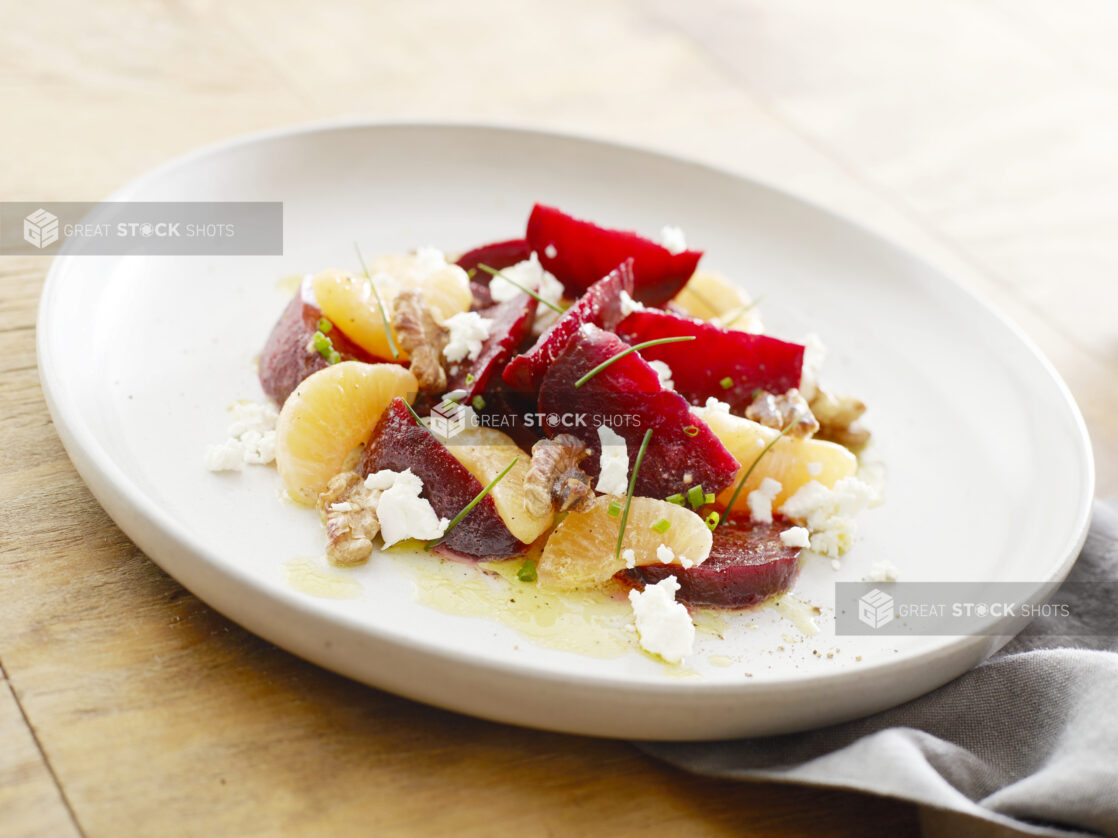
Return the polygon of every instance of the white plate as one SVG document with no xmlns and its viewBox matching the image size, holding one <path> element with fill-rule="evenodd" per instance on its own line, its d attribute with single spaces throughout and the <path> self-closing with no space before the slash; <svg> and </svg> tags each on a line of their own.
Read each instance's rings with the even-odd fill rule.
<svg viewBox="0 0 1118 838">
<path fill-rule="evenodd" d="M 707 251 L 705 264 L 731 273 L 761 297 L 769 332 L 794 339 L 815 330 L 831 348 L 824 379 L 864 398 L 889 476 L 886 505 L 863 515 L 860 541 L 837 574 L 826 560 L 808 562 L 795 588 L 801 599 L 833 607 L 835 580 L 860 580 L 875 561 L 890 559 L 906 580 L 1059 580 L 1066 573 L 1085 536 L 1093 487 L 1091 451 L 1078 409 L 1052 368 L 1015 329 L 953 282 L 863 230 L 795 199 L 725 172 L 630 148 L 537 132 L 468 126 L 352 125 L 286 131 L 224 143 L 170 163 L 116 193 L 116 200 L 283 200 L 286 250 L 282 257 L 59 257 L 43 291 L 38 334 L 41 377 L 58 432 L 81 475 L 113 519 L 157 563 L 207 603 L 254 632 L 311 661 L 376 686 L 440 706 L 512 723 L 604 736 L 676 739 L 768 734 L 816 726 L 876 711 L 924 693 L 971 667 L 1006 639 L 988 637 L 834 637 L 825 612 L 822 633 L 808 640 L 773 610 L 733 619 L 721 639 L 703 635 L 686 674 L 634 652 L 608 660 L 538 646 L 493 620 L 448 615 L 415 602 L 411 575 L 392 560 L 376 560 L 358 575 L 364 594 L 353 600 L 318 599 L 290 587 L 282 568 L 290 558 L 321 553 L 321 531 L 314 514 L 279 502 L 274 470 L 255 467 L 238 476 L 214 475 L 202 468 L 204 448 L 223 439 L 229 402 L 261 398 L 252 362 L 289 293 L 277 288 L 277 278 L 333 265 L 351 267 L 354 239 L 369 253 L 433 244 L 449 252 L 520 234 L 533 201 L 549 202 L 604 223 L 654 232 L 667 222 L 684 227 L 692 244 Z"/>
</svg>

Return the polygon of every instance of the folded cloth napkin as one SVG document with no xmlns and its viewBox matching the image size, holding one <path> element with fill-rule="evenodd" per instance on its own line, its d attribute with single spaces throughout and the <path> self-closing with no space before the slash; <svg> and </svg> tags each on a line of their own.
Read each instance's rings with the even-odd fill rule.
<svg viewBox="0 0 1118 838">
<path fill-rule="evenodd" d="M 1058 597 L 1068 590 L 1076 592 L 1070 616 L 1037 618 L 1024 633 L 978 667 L 929 694 L 871 717 L 798 734 L 715 742 L 638 743 L 645 752 L 689 771 L 724 778 L 757 779 L 853 789 L 920 803 L 925 834 L 1028 834 L 1061 836 L 1083 834 L 1118 835 L 1118 508 L 1096 503 L 1089 538 Z M 960 813 L 982 819 L 985 823 L 959 818 Z"/>
</svg>

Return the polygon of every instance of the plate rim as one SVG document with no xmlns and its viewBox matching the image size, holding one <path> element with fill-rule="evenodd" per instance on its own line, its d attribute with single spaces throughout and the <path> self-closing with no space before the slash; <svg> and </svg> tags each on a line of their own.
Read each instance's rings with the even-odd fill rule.
<svg viewBox="0 0 1118 838">
<path fill-rule="evenodd" d="M 355 130 L 469 130 L 575 142 L 626 153 L 636 153 L 739 181 L 780 199 L 792 201 L 872 240 L 875 244 L 929 270 L 1001 323 L 1022 344 L 1056 389 L 1077 430 L 1076 453 L 1083 468 L 1083 481 L 1076 489 L 1084 499 L 1046 584 L 1062 582 L 1077 558 L 1089 528 L 1095 485 L 1095 464 L 1087 425 L 1069 388 L 1052 363 L 1015 322 L 969 286 L 866 225 L 786 188 L 706 162 L 660 149 L 568 131 L 538 128 L 513 123 L 441 120 L 338 119 L 296 123 L 237 135 L 192 149 L 140 174 L 109 194 L 103 201 L 122 201 L 168 173 L 213 155 L 266 142 L 315 134 Z M 104 509 L 126 504 L 141 520 L 122 522 L 116 514 L 109 515 L 135 544 L 149 539 L 138 531 L 141 524 L 151 527 L 212 572 L 234 580 L 254 596 L 318 620 L 319 615 L 293 592 L 281 592 L 262 586 L 254 575 L 213 555 L 133 483 L 98 441 L 77 407 L 58 386 L 57 363 L 49 340 L 52 305 L 76 256 L 60 254 L 53 259 L 42 289 L 36 322 L 37 359 L 43 393 L 55 428 L 78 473 Z M 783 673 L 775 679 L 741 683 L 694 681 L 683 679 L 644 680 L 524 666 L 526 662 L 461 655 L 406 635 L 389 634 L 336 613 L 332 624 L 445 661 L 477 667 L 501 675 L 612 690 L 639 690 L 642 694 L 730 696 L 747 691 L 755 694 L 776 693 L 809 681 L 824 686 L 853 676 L 848 669 L 819 673 Z M 985 648 L 980 659 L 988 657 L 1013 636 L 965 635 L 907 659 L 866 662 L 856 674 L 867 677 L 887 672 L 900 675 L 939 659 Z M 256 634 L 255 621 L 236 616 L 190 588 L 204 603 Z M 144 555 L 182 584 L 180 574 L 147 550 Z"/>
</svg>

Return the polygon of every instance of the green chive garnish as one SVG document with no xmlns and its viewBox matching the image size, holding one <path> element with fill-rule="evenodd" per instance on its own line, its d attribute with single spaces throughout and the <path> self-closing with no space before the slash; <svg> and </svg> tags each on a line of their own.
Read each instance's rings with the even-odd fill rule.
<svg viewBox="0 0 1118 838">
<path fill-rule="evenodd" d="M 537 570 L 535 562 L 531 559 L 527 559 L 518 570 L 516 574 L 518 580 L 528 583 L 537 581 Z"/>
<path fill-rule="evenodd" d="M 705 522 L 708 528 L 713 531 L 718 525 L 720 521 L 720 515 L 717 511 L 713 511 L 706 517 Z"/>
<path fill-rule="evenodd" d="M 368 269 L 358 245 L 355 241 L 354 246 L 365 277 L 367 278 L 377 303 L 384 327 L 386 336 L 393 358 L 399 358 L 399 350 L 396 344 L 388 318 L 384 304 L 379 292 L 369 273 Z"/>
<path fill-rule="evenodd" d="M 471 373 L 467 373 L 465 381 L 466 384 L 469 385 L 473 384 L 475 380 L 475 376 Z"/>
<path fill-rule="evenodd" d="M 562 313 L 565 310 L 552 302 L 545 299 L 536 292 L 511 279 L 501 271 L 495 269 L 481 262 L 477 267 L 491 276 L 499 276 L 512 285 L 558 313 Z"/>
<path fill-rule="evenodd" d="M 312 337 L 312 345 L 316 352 L 326 361 L 328 365 L 333 365 L 341 361 L 341 356 L 333 347 L 331 339 L 325 335 L 322 331 L 316 331 Z"/>
<path fill-rule="evenodd" d="M 480 411 L 484 409 L 486 405 L 484 398 L 480 394 L 473 397 L 471 404 L 475 410 Z"/>
<path fill-rule="evenodd" d="M 671 526 L 671 522 L 664 518 L 662 518 L 651 525 L 651 529 L 660 534 L 664 534 Z"/>
<path fill-rule="evenodd" d="M 433 432 L 422 420 L 414 410 L 411 405 L 406 399 L 401 399 L 409 412 L 415 420 L 418 426 L 422 427 L 434 436 Z"/>
<path fill-rule="evenodd" d="M 692 508 L 698 508 L 703 505 L 705 498 L 705 494 L 701 484 L 692 487 L 687 490 L 686 499 Z"/>
<path fill-rule="evenodd" d="M 622 510 L 622 505 L 617 501 L 611 500 L 608 505 L 607 512 L 612 517 L 616 517 L 620 515 Z"/>
<path fill-rule="evenodd" d="M 727 376 L 719 382 L 722 389 L 730 389 L 734 384 L 734 380 L 730 377 Z"/>
<path fill-rule="evenodd" d="M 699 433 L 699 428 L 695 426 L 691 425 L 692 426 L 685 426 L 683 429 L 684 433 L 691 437 L 696 437 Z"/>
<path fill-rule="evenodd" d="M 328 334 L 334 326 L 329 319 L 323 317 L 318 320 L 316 325 L 318 330 L 324 334 Z"/>
<path fill-rule="evenodd" d="M 424 548 L 428 550 L 443 540 L 446 536 L 459 522 L 465 518 L 474 507 L 484 499 L 495 486 L 515 465 L 520 457 L 515 457 L 493 480 L 451 520 L 441 537 L 428 541 Z"/>
<path fill-rule="evenodd" d="M 473 267 L 466 271 L 468 278 L 472 279 L 476 276 L 477 272 L 477 268 Z"/>
<path fill-rule="evenodd" d="M 714 503 L 715 499 L 715 494 L 709 492 L 704 494 L 704 504 L 709 504 Z"/>
<path fill-rule="evenodd" d="M 726 508 L 725 513 L 724 522 L 728 522 L 730 518 L 730 514 L 738 496 L 747 481 L 761 460 L 765 455 L 801 418 L 797 412 L 792 419 L 780 432 L 777 436 L 766 445 L 758 455 L 737 485 Z"/>
<path fill-rule="evenodd" d="M 668 502 L 680 506 L 684 506 L 685 502 L 684 496 L 679 493 L 670 496 L 665 500 Z"/>
<path fill-rule="evenodd" d="M 664 344 L 696 340 L 695 336 L 677 336 L 647 341 L 631 346 L 608 359 L 591 370 L 575 382 L 575 388 L 580 387 L 597 374 L 618 360 L 632 353 L 648 347 Z"/>
<path fill-rule="evenodd" d="M 621 518 L 618 538 L 615 551 L 615 559 L 619 560 L 622 549 L 623 539 L 632 498 L 634 494 L 638 473 L 653 432 L 651 428 L 645 434 L 635 460 L 627 491 L 625 504 Z"/>
</svg>

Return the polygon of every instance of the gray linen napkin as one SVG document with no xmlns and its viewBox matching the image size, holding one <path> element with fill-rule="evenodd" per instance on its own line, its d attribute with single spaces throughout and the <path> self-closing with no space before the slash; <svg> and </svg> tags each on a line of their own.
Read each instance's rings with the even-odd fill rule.
<svg viewBox="0 0 1118 838">
<path fill-rule="evenodd" d="M 647 753 L 692 772 L 726 778 L 769 780 L 853 789 L 920 803 L 925 834 L 1004 834 L 1014 829 L 1028 834 L 1061 836 L 1087 833 L 1118 836 L 1118 512 L 1097 502 L 1088 540 L 1068 579 L 1076 593 L 1071 615 L 1041 618 L 982 665 L 927 695 L 871 717 L 798 734 L 716 742 L 637 743 Z M 983 819 L 984 825 L 959 817 L 959 813 Z"/>
</svg>

